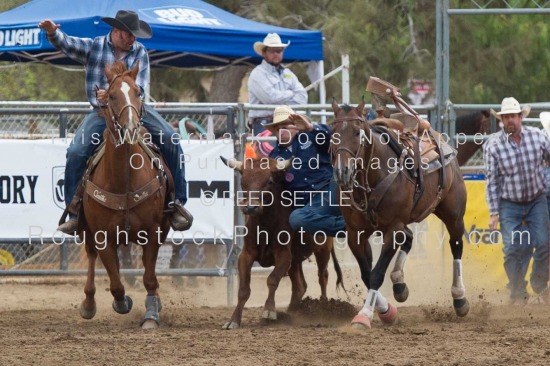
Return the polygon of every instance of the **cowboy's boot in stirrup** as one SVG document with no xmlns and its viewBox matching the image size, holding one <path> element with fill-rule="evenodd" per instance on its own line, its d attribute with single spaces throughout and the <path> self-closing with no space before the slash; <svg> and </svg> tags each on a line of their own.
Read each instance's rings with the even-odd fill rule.
<svg viewBox="0 0 550 366">
<path fill-rule="evenodd" d="M 76 218 L 69 218 L 69 220 L 58 227 L 57 230 L 69 235 L 75 235 L 76 230 L 77 232 L 78 223 Z"/>
<path fill-rule="evenodd" d="M 193 221 L 193 217 L 183 206 L 180 201 L 176 199 L 175 201 L 170 203 L 169 206 L 174 208 L 174 210 L 170 217 L 170 223 L 173 230 L 178 231 L 183 231 L 188 230 L 191 226 Z"/>
</svg>

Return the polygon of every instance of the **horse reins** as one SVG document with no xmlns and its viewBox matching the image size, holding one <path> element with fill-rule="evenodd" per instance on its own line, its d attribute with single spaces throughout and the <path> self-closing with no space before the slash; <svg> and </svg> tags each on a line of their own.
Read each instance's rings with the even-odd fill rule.
<svg viewBox="0 0 550 366">
<path fill-rule="evenodd" d="M 349 198 L 351 206 L 355 209 L 364 213 L 367 209 L 368 196 L 372 191 L 368 183 L 367 177 L 370 166 L 367 161 L 366 171 L 362 175 L 362 170 L 358 169 L 354 172 L 354 176 L 352 178 L 352 184 L 353 188 L 357 188 L 363 191 L 363 199 L 360 203 L 355 199 L 352 191 L 344 194 Z M 338 147 L 334 150 L 332 144 L 329 149 L 331 155 L 335 156 L 341 151 L 346 152 L 356 160 L 362 155 L 364 146 L 363 140 L 361 137 L 359 149 L 355 152 L 346 147 Z M 348 117 L 338 118 L 333 121 L 333 124 L 348 122 L 359 122 L 361 126 L 366 122 L 364 118 L 359 116 L 355 117 Z M 371 144 L 371 149 L 370 154 L 372 155 L 374 148 L 374 144 Z M 361 178 L 357 179 L 360 174 Z"/>
<path fill-rule="evenodd" d="M 107 103 L 106 109 L 108 112 L 110 118 L 114 125 L 115 131 L 120 131 L 125 129 L 119 122 L 124 111 L 129 108 L 133 109 L 136 113 L 138 117 L 139 121 L 138 126 L 142 126 L 142 117 L 144 109 L 144 105 L 142 102 L 140 110 L 130 103 L 125 104 L 118 113 L 114 111 L 111 104 Z M 112 80 L 109 84 L 107 91 L 108 94 L 117 78 L 122 77 L 124 73 L 122 74 L 117 74 Z M 117 147 L 123 144 L 119 142 L 112 131 L 108 127 L 107 129 L 114 140 L 116 148 Z"/>
<path fill-rule="evenodd" d="M 376 210 L 384 195 L 397 177 L 402 171 L 402 169 L 391 173 L 381 180 L 374 188 L 370 187 L 368 180 L 368 175 L 370 167 L 370 162 L 368 162 L 365 170 L 359 169 L 355 171 L 352 180 L 353 188 L 358 188 L 363 191 L 360 203 L 354 198 L 353 191 L 345 193 L 350 202 L 351 206 L 368 218 L 374 228 L 378 226 L 376 215 Z M 331 152 L 334 156 L 341 150 L 346 152 L 355 157 L 355 162 L 362 154 L 364 145 L 362 137 L 360 141 L 360 146 L 356 153 L 345 147 L 339 147 Z M 358 121 L 362 124 L 367 122 L 361 117 L 343 117 L 335 120 L 333 123 L 339 123 L 347 121 Z M 406 150 L 402 150 L 399 159 L 400 166 L 403 166 L 403 162 L 407 154 Z M 369 156 L 374 155 L 374 144 L 370 144 L 370 148 Z"/>
<path fill-rule="evenodd" d="M 138 134 L 138 142 L 144 151 L 151 159 L 159 170 L 159 174 L 154 178 L 135 192 L 131 192 L 130 187 L 130 170 L 127 170 L 127 174 L 126 181 L 127 185 L 126 190 L 127 193 L 123 195 L 115 194 L 105 191 L 96 186 L 96 190 L 100 190 L 104 197 L 109 197 L 109 205 L 105 200 L 99 200 L 92 195 L 95 200 L 105 206 L 115 210 L 119 209 L 125 211 L 125 222 L 126 230 L 130 231 L 130 224 L 129 219 L 130 209 L 142 202 L 143 199 L 149 197 L 154 193 L 161 188 L 163 179 L 165 173 L 162 164 L 156 162 L 155 157 Z M 126 109 L 133 109 L 136 113 L 139 119 L 138 126 L 142 126 L 142 117 L 145 107 L 142 101 L 140 110 L 130 103 L 125 104 L 117 114 L 110 103 L 102 108 L 106 114 L 105 119 L 109 118 L 113 123 L 115 131 L 119 132 L 124 130 L 128 127 L 120 125 L 119 121 Z M 124 144 L 122 136 L 118 140 L 113 131 L 108 127 L 106 128 L 110 135 L 116 148 Z M 116 79 L 125 75 L 125 73 L 115 75 L 109 84 L 107 91 L 108 95 Z M 128 200 L 132 195 L 134 203 L 129 205 Z M 119 202 L 122 197 L 126 199 L 122 203 Z M 99 89 L 96 85 L 96 94 Z M 92 184 L 94 183 L 88 180 L 87 181 Z M 131 148 L 128 144 L 127 149 Z M 114 199 L 115 203 L 110 202 Z"/>
</svg>

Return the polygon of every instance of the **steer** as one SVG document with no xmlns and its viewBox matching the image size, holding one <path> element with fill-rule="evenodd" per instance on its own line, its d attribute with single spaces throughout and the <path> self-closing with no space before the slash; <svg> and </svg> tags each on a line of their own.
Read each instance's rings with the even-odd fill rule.
<svg viewBox="0 0 550 366">
<path fill-rule="evenodd" d="M 229 322 L 224 324 L 223 329 L 235 329 L 241 326 L 243 308 L 251 293 L 250 285 L 252 264 L 256 261 L 263 267 L 275 266 L 267 280 L 269 292 L 262 314 L 262 320 L 277 320 L 275 304 L 275 292 L 282 277 L 288 273 L 292 286 L 292 293 L 289 310 L 296 309 L 305 293 L 307 286 L 302 269 L 302 261 L 314 254 L 317 260 L 319 281 L 322 293 L 321 298 L 327 300 L 326 289 L 328 278 L 328 263 L 332 252 L 335 270 L 337 274 L 337 286 L 342 286 L 342 273 L 334 252 L 332 238 L 328 238 L 324 244 L 320 245 L 316 243 L 311 235 L 292 231 L 288 221 L 292 208 L 282 202 L 282 181 L 285 171 L 290 165 L 291 161 L 278 161 L 266 158 L 255 160 L 248 159 L 244 161 L 230 160 L 220 157 L 227 166 L 241 173 L 241 191 L 243 198 L 238 201 L 242 211 L 247 217 L 243 248 L 238 260 L 239 282 L 238 303 Z"/>
</svg>

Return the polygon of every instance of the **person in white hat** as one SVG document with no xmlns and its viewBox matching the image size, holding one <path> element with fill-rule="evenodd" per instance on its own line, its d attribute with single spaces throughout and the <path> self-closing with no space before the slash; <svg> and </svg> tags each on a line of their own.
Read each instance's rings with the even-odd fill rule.
<svg viewBox="0 0 550 366">
<path fill-rule="evenodd" d="M 65 169 L 64 196 L 69 213 L 69 220 L 59 226 L 57 230 L 72 235 L 77 228 L 77 217 L 79 197 L 77 188 L 84 174 L 88 159 L 101 143 L 106 125 L 100 109 L 107 104 L 108 94 L 107 95 L 108 83 L 105 73 L 105 65 L 111 65 L 116 61 L 123 61 L 128 69 L 132 69 L 139 61 L 139 71 L 135 82 L 143 92 L 147 90 L 150 74 L 150 68 L 147 50 L 136 38 L 152 38 L 152 31 L 148 23 L 141 20 L 136 12 L 128 10 L 119 10 L 114 18 L 108 16 L 101 19 L 113 29 L 106 35 L 92 39 L 69 36 L 62 31 L 59 24 L 47 19 L 37 25 L 46 32 L 48 41 L 56 48 L 75 61 L 85 65 L 86 75 L 86 92 L 93 111 L 87 115 L 77 130 L 67 151 L 67 161 Z M 187 199 L 187 192 L 184 166 L 179 163 L 183 160 L 183 152 L 179 143 L 173 143 L 180 138 L 173 139 L 175 131 L 151 106 L 144 104 L 145 112 L 142 117 L 143 124 L 151 135 L 153 142 L 159 147 L 167 162 L 175 181 L 175 200 L 172 204 L 168 203 L 169 207 L 177 206 L 170 217 L 172 228 L 180 231 L 189 229 L 193 218 L 183 207 Z M 74 197 L 75 204 L 71 205 Z"/>
<path fill-rule="evenodd" d="M 329 151 L 331 135 L 330 127 L 325 124 L 312 123 L 305 117 L 297 114 L 287 105 L 276 107 L 273 114 L 273 122 L 264 126 L 277 137 L 277 144 L 268 156 L 274 159 L 293 159 L 291 166 L 285 173 L 282 187 L 292 193 L 294 208 L 289 218 L 289 223 L 294 230 L 304 232 L 323 237 L 317 241 L 321 244 L 326 237 L 345 236 L 345 222 L 338 205 L 337 186 L 333 178 L 333 170 Z"/>
<path fill-rule="evenodd" d="M 543 302 L 548 303 L 549 299 L 548 281 L 549 277 L 549 254 L 548 235 L 549 215 L 546 197 L 546 186 L 544 161 L 550 161 L 550 138 L 538 128 L 522 125 L 523 118 L 527 116 L 530 110 L 528 106 L 521 108 L 516 98 L 508 97 L 503 99 L 500 112 L 497 113 L 503 124 L 503 129 L 491 135 L 484 145 L 484 157 L 486 169 L 486 198 L 488 203 L 490 216 L 489 226 L 490 230 L 496 230 L 499 223 L 504 247 L 504 267 L 509 280 L 511 303 L 526 303 L 529 298 L 525 278 L 530 257 L 534 258 L 530 280 L 531 288 Z"/>
<path fill-rule="evenodd" d="M 307 93 L 295 74 L 287 68 L 282 65 L 283 57 L 285 49 L 290 45 L 290 41 L 283 43 L 280 37 L 277 33 L 269 33 L 263 40 L 255 42 L 253 46 L 254 52 L 263 58 L 262 62 L 252 70 L 248 80 L 248 91 L 249 103 L 253 104 L 290 105 L 307 104 L 308 100 Z M 248 115 L 254 135 L 257 135 L 264 130 L 263 125 L 272 121 L 272 110 L 251 110 Z"/>
</svg>

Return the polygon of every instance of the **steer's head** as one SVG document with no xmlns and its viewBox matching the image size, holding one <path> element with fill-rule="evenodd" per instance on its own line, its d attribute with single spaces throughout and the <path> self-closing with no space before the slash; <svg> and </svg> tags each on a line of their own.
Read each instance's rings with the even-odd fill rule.
<svg viewBox="0 0 550 366">
<path fill-rule="evenodd" d="M 284 173 L 290 166 L 292 160 L 276 160 L 268 158 L 254 159 L 246 159 L 242 161 L 220 157 L 224 164 L 233 169 L 241 173 L 241 190 L 237 196 L 242 212 L 247 215 L 259 215 L 263 213 L 264 207 L 272 205 L 280 201 L 280 193 L 282 189 L 281 183 L 283 178 Z"/>
</svg>

